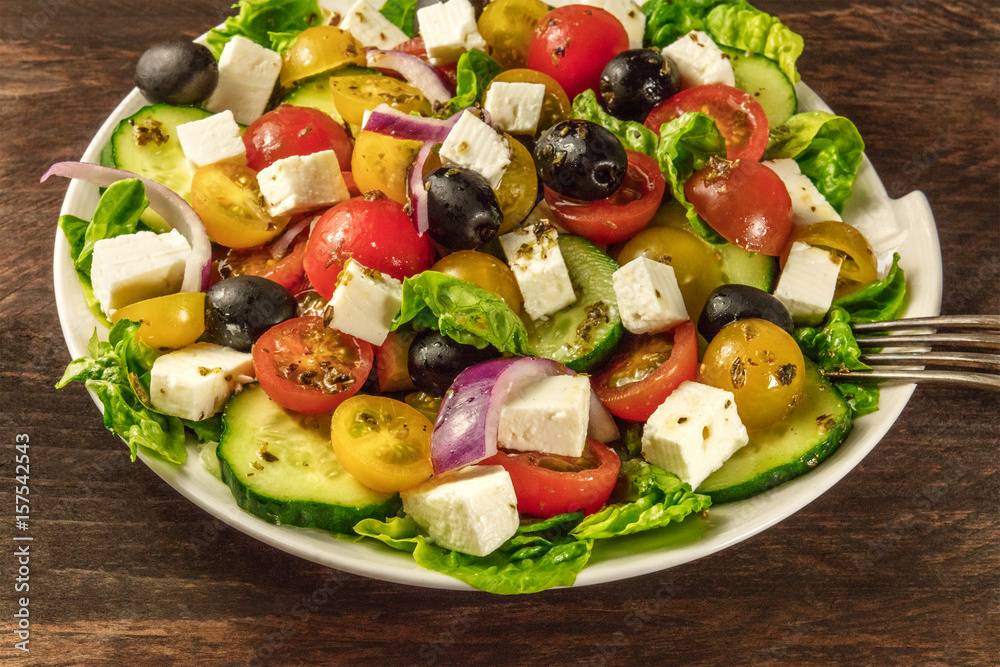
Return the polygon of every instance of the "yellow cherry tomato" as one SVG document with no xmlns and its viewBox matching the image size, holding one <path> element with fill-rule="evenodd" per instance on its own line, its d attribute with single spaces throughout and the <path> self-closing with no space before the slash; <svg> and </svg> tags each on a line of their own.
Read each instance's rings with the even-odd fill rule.
<svg viewBox="0 0 1000 667">
<path fill-rule="evenodd" d="M 365 46 L 349 33 L 336 27 L 323 25 L 309 28 L 300 33 L 292 45 L 283 55 L 280 76 L 281 86 L 286 88 L 307 77 L 348 65 L 366 65 Z"/>
<path fill-rule="evenodd" d="M 511 150 L 511 159 L 496 190 L 497 199 L 504 217 L 497 234 L 508 233 L 524 220 L 535 204 L 538 192 L 538 180 L 534 162 L 531 153 L 522 143 L 505 133 L 506 138 Z"/>
<path fill-rule="evenodd" d="M 516 69 L 509 69 L 499 74 L 492 81 L 538 83 L 545 85 L 546 89 L 543 105 L 536 134 L 559 122 L 570 118 L 572 114 L 571 101 L 562 87 L 555 79 L 548 75 L 531 69 L 520 68 Z M 486 95 L 490 91 L 487 87 Z"/>
<path fill-rule="evenodd" d="M 802 225 L 796 225 L 793 229 L 787 246 L 781 258 L 781 266 L 783 267 L 793 243 L 798 242 L 833 251 L 843 258 L 835 292 L 835 298 L 848 294 L 877 279 L 877 262 L 872 248 L 862 233 L 848 223 L 837 221 L 825 221 Z"/>
<path fill-rule="evenodd" d="M 418 141 L 403 140 L 367 131 L 361 131 L 357 137 L 352 155 L 351 166 L 355 184 L 361 192 L 380 191 L 393 200 L 405 206 L 408 202 L 407 180 L 410 168 L 422 144 Z"/>
<path fill-rule="evenodd" d="M 112 323 L 127 319 L 141 323 L 137 334 L 143 342 L 157 350 L 177 349 L 195 343 L 205 330 L 205 294 L 201 292 L 183 292 L 140 301 L 115 311 L 110 318 Z"/>
<path fill-rule="evenodd" d="M 432 266 L 431 270 L 447 274 L 478 286 L 498 296 L 516 313 L 520 311 L 522 299 L 514 274 L 502 261 L 486 253 L 470 250 L 463 250 L 449 254 Z"/>
<path fill-rule="evenodd" d="M 433 425 L 421 412 L 400 401 L 380 396 L 356 395 L 339 404 L 333 415 L 331 425 L 331 440 L 334 454 L 345 470 L 361 483 L 375 491 L 392 492 L 404 490 L 429 478 L 433 472 L 430 454 L 430 444 Z"/>
<path fill-rule="evenodd" d="M 209 238 L 217 243 L 232 248 L 249 248 L 266 243 L 280 234 L 288 223 L 289 215 L 274 217 L 268 213 L 258 184 L 256 172 L 244 165 L 232 162 L 219 162 L 203 166 L 195 172 L 191 185 L 191 204 L 204 223 Z"/>
<path fill-rule="evenodd" d="M 365 111 L 371 111 L 383 103 L 405 113 L 416 112 L 430 112 L 429 104 L 419 89 L 405 82 L 391 77 L 374 74 L 360 75 L 331 77 L 330 84 L 334 103 L 343 119 L 351 125 L 360 127 Z"/>
<path fill-rule="evenodd" d="M 495 0 L 486 6 L 477 22 L 477 29 L 487 44 L 488 53 L 506 69 L 526 67 L 527 54 L 535 25 L 549 12 L 548 7 L 539 0 Z"/>
</svg>

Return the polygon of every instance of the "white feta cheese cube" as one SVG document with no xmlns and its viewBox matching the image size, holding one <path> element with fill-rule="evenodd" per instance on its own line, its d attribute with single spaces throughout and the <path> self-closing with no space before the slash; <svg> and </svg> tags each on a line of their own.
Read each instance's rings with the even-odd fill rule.
<svg viewBox="0 0 1000 667">
<path fill-rule="evenodd" d="M 730 60 L 706 33 L 699 31 L 691 31 L 663 49 L 663 55 L 672 58 L 677 65 L 682 81 L 682 88 L 686 88 L 713 83 L 720 83 L 735 87 L 735 77 Z"/>
<path fill-rule="evenodd" d="M 528 385 L 508 398 L 501 408 L 498 425 L 498 444 L 504 448 L 521 451 L 534 451 L 565 456 L 579 457 L 583 455 L 586 443 L 590 411 L 591 389 L 589 378 L 584 375 L 561 375 L 544 378 Z"/>
<path fill-rule="evenodd" d="M 206 419 L 218 413 L 234 389 L 254 380 L 253 355 L 211 343 L 195 343 L 179 350 L 158 357 L 152 367 L 150 377 L 150 399 L 153 407 L 163 413 L 195 421 Z"/>
<path fill-rule="evenodd" d="M 326 150 L 302 156 L 293 156 L 276 161 L 258 173 L 258 183 L 269 213 L 273 216 L 298 213 L 330 206 L 351 197 L 340 167 L 335 150 Z"/>
<path fill-rule="evenodd" d="M 104 312 L 110 316 L 113 311 L 139 301 L 178 292 L 183 282 L 186 262 L 191 251 L 190 243 L 179 232 L 174 230 L 165 234 L 144 231 L 97 241 L 94 246 L 91 276 L 94 293 Z"/>
<path fill-rule="evenodd" d="M 426 531 L 431 541 L 444 548 L 476 556 L 486 556 L 497 549 L 516 533 L 519 523 L 517 501 L 509 474 L 502 466 L 477 466 L 473 465 L 435 477 L 400 494 L 404 511 Z"/>
<path fill-rule="evenodd" d="M 842 221 L 841 217 L 807 176 L 803 174 L 797 162 L 790 158 L 761 162 L 779 176 L 788 191 L 792 205 L 793 222 L 797 224 L 805 224 L 824 221 Z"/>
<path fill-rule="evenodd" d="M 424 41 L 427 53 L 431 63 L 435 65 L 457 61 L 463 52 L 475 49 L 486 51 L 486 43 L 478 31 L 474 10 L 469 0 L 448 0 L 447 2 L 429 5 L 421 8 L 416 12 L 420 28 L 420 34 Z"/>
<path fill-rule="evenodd" d="M 317 0 L 326 25 L 339 26 L 342 20 L 346 17 L 347 13 L 356 2 L 356 0 Z M 387 0 L 367 0 L 377 10 L 381 10 Z"/>
<path fill-rule="evenodd" d="M 512 134 L 535 134 L 543 107 L 546 85 L 539 83 L 493 81 L 488 87 L 484 101 L 484 108 L 489 114 L 494 127 Z"/>
<path fill-rule="evenodd" d="M 533 319 L 543 318 L 575 302 L 576 298 L 566 265 L 560 250 L 555 229 L 549 225 L 541 223 L 532 226 L 521 228 L 500 237 L 500 242 L 519 287 L 527 314 Z"/>
<path fill-rule="evenodd" d="M 402 283 L 392 277 L 366 267 L 353 259 L 349 259 L 340 274 L 334 291 L 325 312 L 325 322 L 328 326 L 377 346 L 383 344 L 389 332 L 391 322 L 400 309 L 402 297 Z"/>
<path fill-rule="evenodd" d="M 713 472 L 748 442 L 748 434 L 737 412 L 733 394 L 727 391 L 692 381 L 685 381 L 654 411 L 644 427 L 642 438 L 642 454 L 647 461 L 677 476 L 695 489 Z"/>
<path fill-rule="evenodd" d="M 226 44 L 219 59 L 219 76 L 216 88 L 206 103 L 206 109 L 217 113 L 228 109 L 232 111 L 236 122 L 249 125 L 263 114 L 280 72 L 282 60 L 279 54 L 237 34 Z"/>
<path fill-rule="evenodd" d="M 810 246 L 804 243 L 797 242 L 792 245 L 787 261 L 780 275 L 774 295 L 788 310 L 797 325 L 814 325 L 820 323 L 832 304 L 842 261 L 841 257 L 832 254 L 826 250 Z"/>
<path fill-rule="evenodd" d="M 637 334 L 664 331 L 689 318 L 673 267 L 640 255 L 614 272 L 612 281 L 623 325 L 629 331 Z"/>
<path fill-rule="evenodd" d="M 176 127 L 176 134 L 186 158 L 195 169 L 208 164 L 224 161 L 246 162 L 246 150 L 241 135 L 239 126 L 236 122 L 232 112 L 228 109 L 215 115 L 199 120 L 181 124 Z"/>
<path fill-rule="evenodd" d="M 486 179 L 494 190 L 498 187 L 505 171 L 511 160 L 509 147 L 504 137 L 472 113 L 464 112 L 451 130 L 440 148 L 439 154 L 443 164 L 455 164 L 477 172 Z"/>
<path fill-rule="evenodd" d="M 339 24 L 339 28 L 349 32 L 359 41 L 367 47 L 387 50 L 392 49 L 410 38 L 405 33 L 380 13 L 379 8 L 372 0 L 357 0 L 347 11 Z"/>
</svg>

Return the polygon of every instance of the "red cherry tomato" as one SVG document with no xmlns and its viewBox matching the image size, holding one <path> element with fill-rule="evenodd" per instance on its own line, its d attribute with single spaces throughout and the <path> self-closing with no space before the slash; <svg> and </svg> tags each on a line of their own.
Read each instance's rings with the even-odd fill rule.
<svg viewBox="0 0 1000 667">
<path fill-rule="evenodd" d="M 759 103 L 748 93 L 724 84 L 708 84 L 684 90 L 663 102 L 651 111 L 644 124 L 658 134 L 661 125 L 688 112 L 702 112 L 712 116 L 726 141 L 728 159 L 761 160 L 767 144 L 769 129 L 765 112 Z"/>
<path fill-rule="evenodd" d="M 628 36 L 620 21 L 603 9 L 582 5 L 565 5 L 550 12 L 538 22 L 533 32 L 527 55 L 527 67 L 551 76 L 562 86 L 570 100 L 585 90 L 592 89 L 597 93 L 601 72 L 610 59 L 630 47 Z"/>
<path fill-rule="evenodd" d="M 306 274 L 314 287 L 327 301 L 331 298 L 338 276 L 348 258 L 353 258 L 366 267 L 389 275 L 399 280 L 428 269 L 435 261 L 433 245 L 428 235 L 418 236 L 411 219 L 400 204 L 379 193 L 369 193 L 363 197 L 350 199 L 327 210 L 316 224 L 310 237 L 304 263 Z"/>
<path fill-rule="evenodd" d="M 692 175 L 685 184 L 685 194 L 697 213 L 714 229 L 730 242 L 752 252 L 778 257 L 786 245 L 793 226 L 790 197 L 782 181 L 772 170 L 758 162 L 746 160 L 732 162 L 713 157 L 706 166 Z"/>
<path fill-rule="evenodd" d="M 588 438 L 583 457 L 578 458 L 531 452 L 517 452 L 502 450 L 493 456 L 481 461 L 479 465 L 501 465 L 508 471 L 517 497 L 518 511 L 531 516 L 546 518 L 560 514 L 582 510 L 587 514 L 595 512 L 603 506 L 614 489 L 620 466 L 620 458 L 609 447 Z"/>
<path fill-rule="evenodd" d="M 597 244 L 616 243 L 630 238 L 647 225 L 658 209 L 665 189 L 665 182 L 655 158 L 627 149 L 628 166 L 624 182 L 611 197 L 591 202 L 568 198 L 546 187 L 545 199 L 562 226 L 572 233 L 582 236 Z"/>
<path fill-rule="evenodd" d="M 253 345 L 252 354 L 257 380 L 267 395 L 284 408 L 307 414 L 317 414 L 332 411 L 342 402 L 354 394 L 364 385 L 372 366 L 373 354 L 371 344 L 325 326 L 321 317 L 300 317 L 286 321 L 271 328 Z"/>
<path fill-rule="evenodd" d="M 258 172 L 279 159 L 310 154 L 330 149 L 335 150 L 342 170 L 350 170 L 352 146 L 345 129 L 327 114 L 316 109 L 285 104 L 265 114 L 248 126 L 242 138 L 247 150 L 247 162 L 249 167 Z"/>
<path fill-rule="evenodd" d="M 698 363 L 697 354 L 697 341 L 694 324 L 688 321 L 678 325 L 670 331 L 658 334 L 629 336 L 602 371 L 592 378 L 592 387 L 597 395 L 612 414 L 631 421 L 646 421 L 660 404 L 683 382 L 696 379 Z"/>
<path fill-rule="evenodd" d="M 236 275 L 252 275 L 266 278 L 282 285 L 294 293 L 302 289 L 306 281 L 303 262 L 306 254 L 308 237 L 304 231 L 283 253 L 276 257 L 272 254 L 271 245 L 254 247 L 249 249 L 230 249 L 226 256 L 219 262 L 218 268 L 222 278 L 226 278 Z"/>
</svg>

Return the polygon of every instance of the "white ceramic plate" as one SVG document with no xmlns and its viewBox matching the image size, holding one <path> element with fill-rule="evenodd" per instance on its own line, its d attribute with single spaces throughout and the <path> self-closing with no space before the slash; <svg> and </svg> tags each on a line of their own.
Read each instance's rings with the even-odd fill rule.
<svg viewBox="0 0 1000 667">
<path fill-rule="evenodd" d="M 913 391 L 913 385 L 883 387 L 879 412 L 858 420 L 850 436 L 834 455 L 812 472 L 750 500 L 712 508 L 709 521 L 689 521 L 662 530 L 597 542 L 591 561 L 577 578 L 577 586 L 602 583 L 662 570 L 714 553 L 756 534 L 804 507 L 841 479 L 869 453 L 897 419 Z M 271 525 L 239 509 L 227 487 L 205 470 L 192 446 L 186 465 L 179 467 L 139 454 L 144 463 L 175 489 L 209 513 L 246 534 L 292 554 L 337 569 L 387 581 L 444 589 L 470 589 L 464 582 L 418 567 L 407 553 L 392 550 L 373 540 L 358 543 L 341 541 L 322 531 Z M 868 235 L 875 235 L 876 250 L 898 247 L 907 276 L 910 297 L 905 315 L 911 317 L 939 314 L 942 291 L 941 254 L 931 209 L 922 193 L 914 192 L 898 200 L 890 200 L 870 162 L 865 158 L 844 218 L 861 226 Z M 67 243 L 61 231 L 57 233 L 54 256 L 55 293 L 63 334 L 73 359 L 85 355 L 88 339 L 99 325 L 88 310 L 70 260 Z M 139 91 L 131 92 L 107 120 L 83 156 L 84 161 L 99 163 L 99 154 L 118 122 L 146 104 Z M 98 200 L 98 188 L 81 181 L 71 182 L 61 212 L 90 219 Z M 800 110 L 830 110 L 809 87 L 799 83 Z"/>
</svg>

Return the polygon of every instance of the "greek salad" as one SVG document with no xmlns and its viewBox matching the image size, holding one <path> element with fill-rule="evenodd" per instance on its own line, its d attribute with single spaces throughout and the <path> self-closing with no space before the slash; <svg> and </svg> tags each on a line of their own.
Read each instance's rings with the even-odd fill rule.
<svg viewBox="0 0 1000 667">
<path fill-rule="evenodd" d="M 81 381 L 103 401 L 105 426 L 139 450 L 179 465 L 194 451 L 246 511 L 270 523 L 324 530 L 346 539 L 372 539 L 412 555 L 416 563 L 494 593 L 520 593 L 573 584 L 597 541 L 705 518 L 711 505 L 743 500 L 810 471 L 843 443 L 856 417 L 878 410 L 878 387 L 828 383 L 822 371 L 865 368 L 849 323 L 894 318 L 907 289 L 898 260 L 841 217 L 862 160 L 863 140 L 850 120 L 825 112 L 798 112 L 796 86 L 802 39 L 779 20 L 740 0 L 587 0 L 583 4 L 532 0 L 240 0 L 237 14 L 198 41 L 159 45 L 142 54 L 134 77 L 149 104 L 119 123 L 97 163 L 56 163 L 47 174 L 82 179 L 104 188 L 91 220 L 65 214 L 59 221 L 89 307 L 108 332 L 94 335 L 86 356 L 71 362 L 58 386 Z"/>
</svg>

